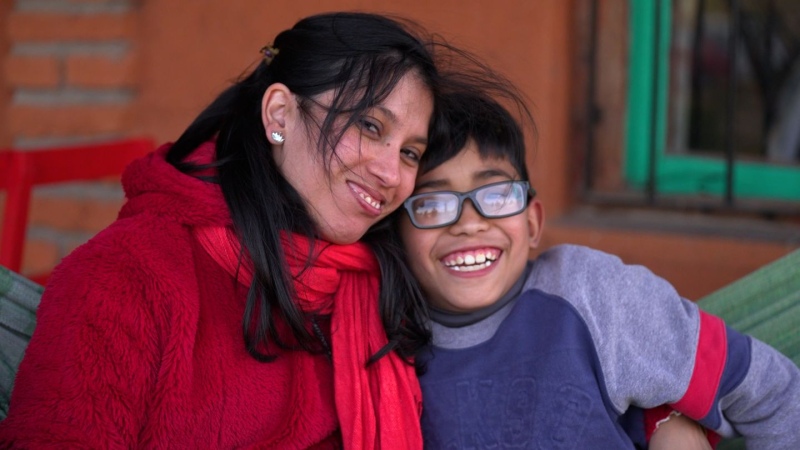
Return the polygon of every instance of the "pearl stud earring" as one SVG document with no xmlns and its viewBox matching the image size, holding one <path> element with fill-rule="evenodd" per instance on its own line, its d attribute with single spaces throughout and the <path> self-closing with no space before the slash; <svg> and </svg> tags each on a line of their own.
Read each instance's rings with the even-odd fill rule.
<svg viewBox="0 0 800 450">
<path fill-rule="evenodd" d="M 275 131 L 271 133 L 272 140 L 273 139 L 276 143 L 281 144 L 285 141 L 285 139 L 283 135 L 280 131 Z"/>
</svg>

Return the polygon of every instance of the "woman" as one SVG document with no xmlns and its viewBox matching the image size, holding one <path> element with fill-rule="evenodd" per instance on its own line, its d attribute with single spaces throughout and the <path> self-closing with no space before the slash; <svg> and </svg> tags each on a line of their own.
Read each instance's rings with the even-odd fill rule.
<svg viewBox="0 0 800 450">
<path fill-rule="evenodd" d="M 410 359 L 429 337 L 422 325 L 425 306 L 407 282 L 396 249 L 380 249 L 376 256 L 358 241 L 370 227 L 397 208 L 412 191 L 419 160 L 425 151 L 441 80 L 429 44 L 406 25 L 377 15 L 337 13 L 308 17 L 277 36 L 254 71 L 221 94 L 174 143 L 131 165 L 122 178 L 128 200 L 115 223 L 67 257 L 52 275 L 38 313 L 38 325 L 19 370 L 8 417 L 0 426 L 0 446 L 219 448 L 247 447 L 272 448 L 421 448 L 419 425 L 420 393 Z"/>
</svg>

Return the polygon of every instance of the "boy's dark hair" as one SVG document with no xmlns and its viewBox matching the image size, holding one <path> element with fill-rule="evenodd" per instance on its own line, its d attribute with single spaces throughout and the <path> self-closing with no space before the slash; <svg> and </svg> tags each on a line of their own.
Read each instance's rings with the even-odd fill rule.
<svg viewBox="0 0 800 450">
<path fill-rule="evenodd" d="M 475 142 L 482 157 L 507 158 L 518 172 L 521 180 L 530 181 L 526 165 L 526 149 L 523 129 L 505 107 L 482 92 L 454 92 L 446 95 L 442 100 L 442 110 L 440 126 L 448 130 L 448 133 L 432 136 L 427 147 L 432 150 L 424 154 L 421 163 L 420 174 L 430 171 L 459 154 L 470 139 Z M 525 117 L 533 124 L 532 118 L 518 97 L 513 97 Z"/>
</svg>

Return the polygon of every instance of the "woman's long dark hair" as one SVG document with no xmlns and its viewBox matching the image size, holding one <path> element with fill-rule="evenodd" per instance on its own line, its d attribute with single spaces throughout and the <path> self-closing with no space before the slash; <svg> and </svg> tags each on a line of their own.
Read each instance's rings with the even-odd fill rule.
<svg viewBox="0 0 800 450">
<path fill-rule="evenodd" d="M 312 97 L 334 88 L 334 97 L 319 127 L 318 148 L 328 163 L 336 157 L 335 147 L 344 132 L 368 109 L 387 97 L 403 76 L 412 72 L 430 89 L 434 99 L 434 111 L 428 133 L 446 132 L 438 124 L 438 97 L 443 86 L 463 86 L 480 79 L 488 86 L 497 79 L 493 75 L 443 77 L 434 61 L 434 47 L 452 48 L 444 43 L 435 44 L 412 23 L 366 13 L 331 13 L 308 17 L 277 36 L 271 46 L 279 51 L 270 63 L 262 62 L 249 74 L 219 95 L 192 123 L 169 150 L 167 160 L 181 171 L 191 174 L 205 168 L 184 161 L 202 143 L 215 139 L 217 176 L 243 250 L 252 262 L 254 275 L 248 294 L 243 322 L 244 341 L 247 351 L 259 361 L 271 361 L 276 356 L 267 346 L 272 342 L 283 348 L 300 348 L 313 352 L 327 351 L 327 345 L 314 321 L 315 316 L 301 311 L 295 303 L 292 277 L 286 264 L 280 236 L 281 231 L 291 231 L 313 238 L 317 237 L 316 227 L 299 193 L 281 174 L 275 163 L 261 118 L 261 98 L 272 83 L 284 83 L 297 98 L 299 108 L 309 124 L 311 107 L 320 107 Z M 383 324 L 390 343 L 373 356 L 372 361 L 393 350 L 408 360 L 431 338 L 426 326 L 427 312 L 421 295 L 403 262 L 402 248 L 383 238 L 392 228 L 387 220 L 373 227 L 364 239 L 376 253 L 381 272 L 380 306 Z M 292 332 L 293 342 L 288 342 L 277 331 L 276 320 L 284 322 Z"/>
</svg>

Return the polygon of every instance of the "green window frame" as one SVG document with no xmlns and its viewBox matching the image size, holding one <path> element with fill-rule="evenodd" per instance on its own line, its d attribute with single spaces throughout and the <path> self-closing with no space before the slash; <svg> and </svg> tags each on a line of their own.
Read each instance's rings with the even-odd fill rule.
<svg viewBox="0 0 800 450">
<path fill-rule="evenodd" d="M 656 170 L 654 188 L 660 194 L 699 194 L 724 195 L 726 179 L 726 162 L 723 157 L 719 158 L 666 153 L 666 136 L 668 112 L 669 60 L 671 40 L 672 0 L 630 0 L 630 43 L 626 129 L 625 174 L 628 184 L 637 189 L 644 189 L 648 182 L 651 145 L 655 145 Z M 800 200 L 800 166 L 782 166 L 750 161 L 735 161 L 733 171 L 733 198 L 757 198 L 794 201 Z M 651 139 L 651 129 L 655 125 L 655 137 Z M 658 67 L 658 76 L 654 78 L 654 69 Z M 659 33 L 656 51 L 656 29 Z"/>
</svg>

